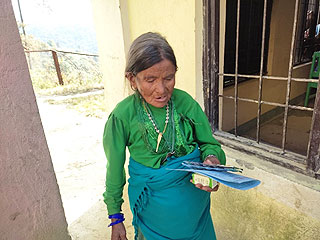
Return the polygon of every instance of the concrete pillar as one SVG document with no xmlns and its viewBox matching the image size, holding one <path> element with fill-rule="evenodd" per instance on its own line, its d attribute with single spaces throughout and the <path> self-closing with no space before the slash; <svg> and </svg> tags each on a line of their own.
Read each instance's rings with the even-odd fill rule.
<svg viewBox="0 0 320 240">
<path fill-rule="evenodd" d="M 17 27 L 12 7 L 10 0 L 0 0 L 0 7 L 0 130 L 0 239 L 7 240 L 65 240 L 70 239 L 68 232 L 60 195 L 48 148 L 42 126 L 31 82 L 27 64 Z"/>
</svg>

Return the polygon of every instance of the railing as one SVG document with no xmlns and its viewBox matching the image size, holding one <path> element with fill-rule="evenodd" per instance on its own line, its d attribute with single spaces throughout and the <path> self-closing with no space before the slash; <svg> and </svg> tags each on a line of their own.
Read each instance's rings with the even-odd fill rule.
<svg viewBox="0 0 320 240">
<path fill-rule="evenodd" d="M 99 55 L 95 54 L 82 53 L 78 52 L 65 51 L 59 50 L 49 49 L 45 49 L 43 50 L 25 50 L 25 53 L 40 52 L 51 52 L 53 58 L 56 71 L 58 79 L 60 85 L 64 85 L 64 83 L 61 72 L 60 67 L 59 61 L 58 58 L 57 53 L 63 53 L 79 55 L 94 57 L 99 57 Z"/>
</svg>

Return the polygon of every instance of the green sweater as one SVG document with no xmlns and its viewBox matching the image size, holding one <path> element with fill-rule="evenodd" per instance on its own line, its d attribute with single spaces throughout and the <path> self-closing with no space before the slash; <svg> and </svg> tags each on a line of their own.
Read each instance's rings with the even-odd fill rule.
<svg viewBox="0 0 320 240">
<path fill-rule="evenodd" d="M 123 187 L 126 181 L 124 166 L 126 155 L 126 148 L 127 146 L 131 157 L 137 162 L 152 168 L 161 168 L 161 162 L 169 152 L 156 153 L 155 150 L 157 144 L 155 130 L 151 134 L 147 133 L 148 141 L 153 149 L 147 148 L 143 136 L 139 120 L 137 106 L 141 100 L 135 93 L 119 103 L 110 115 L 105 126 L 103 140 L 103 144 L 107 160 L 106 190 L 103 195 L 108 211 L 108 215 L 118 213 L 121 211 Z M 179 117 L 178 122 L 180 130 L 187 145 L 193 150 L 195 146 L 198 146 L 201 152 L 202 161 L 209 155 L 214 155 L 220 160 L 221 164 L 225 164 L 225 155 L 220 145 L 213 137 L 210 125 L 206 116 L 197 102 L 188 94 L 182 90 L 174 89 L 171 99 L 174 103 L 175 109 Z M 160 131 L 164 129 L 166 114 L 166 107 L 158 108 L 148 105 L 151 112 Z M 168 130 L 164 135 L 168 134 Z"/>
</svg>

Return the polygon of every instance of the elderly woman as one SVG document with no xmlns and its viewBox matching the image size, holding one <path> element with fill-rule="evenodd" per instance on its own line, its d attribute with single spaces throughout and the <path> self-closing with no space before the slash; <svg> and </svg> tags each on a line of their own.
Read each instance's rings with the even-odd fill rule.
<svg viewBox="0 0 320 240">
<path fill-rule="evenodd" d="M 125 75 L 135 93 L 120 102 L 112 112 L 109 117 L 105 127 L 103 142 L 107 160 L 106 190 L 104 196 L 112 228 L 111 240 L 126 239 L 126 232 L 123 223 L 124 217 L 121 211 L 123 187 L 126 182 L 126 175 L 124 169 L 126 146 L 130 152 L 128 189 L 130 206 L 133 216 L 133 223 L 135 230 L 135 239 L 160 240 L 165 239 L 204 240 L 215 239 L 215 233 L 210 214 L 210 192 L 217 190 L 219 186 L 212 188 L 198 184 L 194 185 L 190 181 L 190 173 L 183 171 L 172 171 L 171 169 L 184 168 L 181 164 L 184 160 L 214 164 L 225 164 L 225 155 L 220 145 L 213 137 L 208 119 L 197 102 L 186 92 L 174 88 L 177 68 L 176 58 L 172 49 L 164 37 L 156 33 L 144 33 L 133 42 L 129 51 Z"/>
</svg>

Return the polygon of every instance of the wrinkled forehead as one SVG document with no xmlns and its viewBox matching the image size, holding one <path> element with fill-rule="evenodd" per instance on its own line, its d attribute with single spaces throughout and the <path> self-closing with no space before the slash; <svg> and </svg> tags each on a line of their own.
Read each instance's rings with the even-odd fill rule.
<svg viewBox="0 0 320 240">
<path fill-rule="evenodd" d="M 144 70 L 139 72 L 138 74 L 139 76 L 144 78 L 157 77 L 166 77 L 174 75 L 176 73 L 176 69 L 175 67 L 170 60 L 165 59 L 161 61 Z"/>
</svg>

